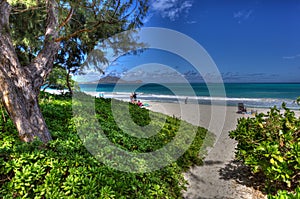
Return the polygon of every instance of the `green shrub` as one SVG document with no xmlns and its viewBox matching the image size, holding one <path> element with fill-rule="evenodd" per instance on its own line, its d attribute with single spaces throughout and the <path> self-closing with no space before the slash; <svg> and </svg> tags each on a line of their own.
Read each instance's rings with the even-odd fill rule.
<svg viewBox="0 0 300 199">
<path fill-rule="evenodd" d="M 265 175 L 265 183 L 266 191 L 271 194 L 276 193 L 279 189 L 290 191 L 295 190 L 300 184 L 300 119 L 295 117 L 295 113 L 291 111 L 283 103 L 284 114 L 281 114 L 279 110 L 275 107 L 270 110 L 267 114 L 260 113 L 253 118 L 239 118 L 236 130 L 230 132 L 230 137 L 238 141 L 236 154 L 236 158 L 242 161 L 251 168 L 254 173 L 261 172 Z"/>
<path fill-rule="evenodd" d="M 300 187 L 298 187 L 296 188 L 294 193 L 289 192 L 285 190 L 279 190 L 276 195 L 268 195 L 268 199 L 299 199 L 300 197 Z"/>
<path fill-rule="evenodd" d="M 10 120 L 4 121 L 0 118 L 0 198 L 123 198 L 180 198 L 186 184 L 182 174 L 185 169 L 195 164 L 201 164 L 201 159 L 198 155 L 202 141 L 207 134 L 207 130 L 202 128 L 193 126 L 170 116 L 164 122 L 162 130 L 158 134 L 147 139 L 132 137 L 122 132 L 114 120 L 111 110 L 111 99 L 96 99 L 95 105 L 96 109 L 96 116 L 107 137 L 115 144 L 124 149 L 130 151 L 143 152 L 152 151 L 162 147 L 175 136 L 179 125 L 184 127 L 187 134 L 191 131 L 197 131 L 196 137 L 189 149 L 181 156 L 179 160 L 162 169 L 147 173 L 128 173 L 112 169 L 97 161 L 86 149 L 77 133 L 75 125 L 76 120 L 72 113 L 72 99 L 65 96 L 58 96 L 42 93 L 40 103 L 42 111 L 53 138 L 48 144 L 44 145 L 40 142 L 24 143 L 19 140 L 16 130 Z M 146 125 L 154 119 L 149 117 L 149 111 L 130 104 L 131 117 L 142 115 L 139 119 L 133 118 L 135 122 L 142 126 Z M 162 114 L 154 114 L 159 120 Z M 127 102 L 122 104 L 128 106 Z"/>
</svg>

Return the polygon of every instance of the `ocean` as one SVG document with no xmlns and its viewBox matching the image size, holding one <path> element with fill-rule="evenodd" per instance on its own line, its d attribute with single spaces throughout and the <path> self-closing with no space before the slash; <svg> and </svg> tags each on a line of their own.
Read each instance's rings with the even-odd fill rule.
<svg viewBox="0 0 300 199">
<path fill-rule="evenodd" d="M 290 109 L 300 109 L 300 107 L 294 102 L 300 95 L 300 83 L 225 83 L 223 88 L 223 84 L 214 84 L 196 83 L 186 84 L 174 83 L 160 84 L 150 83 L 148 84 L 81 84 L 79 85 L 82 91 L 92 93 L 97 96 L 101 96 L 109 98 L 114 98 L 122 100 L 129 101 L 129 97 L 132 92 L 136 92 L 139 100 L 144 101 L 157 101 L 164 102 L 185 103 L 185 101 L 188 103 L 211 104 L 213 100 L 215 104 L 221 104 L 225 103 L 230 106 L 235 106 L 240 102 L 244 103 L 246 107 L 252 107 L 267 108 L 275 106 L 280 107 L 284 101 Z"/>
</svg>

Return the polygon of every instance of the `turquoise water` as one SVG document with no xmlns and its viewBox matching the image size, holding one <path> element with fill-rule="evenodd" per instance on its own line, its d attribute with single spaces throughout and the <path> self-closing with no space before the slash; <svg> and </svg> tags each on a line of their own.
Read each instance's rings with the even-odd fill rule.
<svg viewBox="0 0 300 199">
<path fill-rule="evenodd" d="M 212 84 L 199 83 L 183 84 L 156 84 L 152 83 L 150 84 L 100 84 L 96 85 L 90 84 L 81 84 L 80 86 L 82 91 L 103 93 L 104 96 L 109 97 L 120 98 L 129 99 L 130 92 L 137 92 L 139 99 L 144 100 L 166 101 L 171 102 L 182 102 L 187 98 L 189 103 L 193 103 L 210 104 L 213 99 L 217 103 L 226 101 L 226 104 L 235 106 L 237 103 L 241 102 L 250 107 L 262 107 L 281 106 L 282 102 L 284 102 L 291 108 L 300 108 L 295 103 L 295 101 L 300 94 L 300 83 L 238 83 Z"/>
</svg>

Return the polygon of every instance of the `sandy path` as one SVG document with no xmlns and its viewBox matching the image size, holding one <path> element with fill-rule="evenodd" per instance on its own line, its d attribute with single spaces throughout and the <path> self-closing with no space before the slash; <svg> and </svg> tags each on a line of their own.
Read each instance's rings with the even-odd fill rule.
<svg viewBox="0 0 300 199">
<path fill-rule="evenodd" d="M 191 168 L 185 175 L 185 177 L 189 183 L 188 189 L 184 194 L 185 199 L 209 199 L 214 198 L 221 199 L 252 198 L 263 198 L 260 193 L 244 185 L 238 184 L 234 179 L 230 177 L 230 171 L 227 172 L 227 169 L 234 159 L 234 150 L 236 145 L 235 141 L 229 138 L 228 133 L 230 130 L 234 130 L 236 126 L 238 118 L 248 116 L 236 113 L 237 109 L 236 107 L 216 107 L 219 108 L 223 108 L 226 112 L 225 116 L 221 114 L 217 117 L 222 117 L 224 121 L 224 126 L 222 125 L 219 138 L 212 149 L 205 158 L 203 166 Z M 213 132 L 218 131 L 221 122 L 211 117 L 212 115 L 211 106 L 203 105 L 182 104 L 162 103 L 151 102 L 151 110 L 164 113 L 170 115 L 174 115 L 183 119 L 190 123 L 208 128 Z M 200 111 L 200 120 L 195 116 L 197 111 Z M 259 112 L 266 112 L 262 108 Z"/>
</svg>

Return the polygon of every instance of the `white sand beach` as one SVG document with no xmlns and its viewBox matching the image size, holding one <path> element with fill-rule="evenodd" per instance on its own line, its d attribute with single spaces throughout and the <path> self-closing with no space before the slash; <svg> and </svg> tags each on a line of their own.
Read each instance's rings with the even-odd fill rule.
<svg viewBox="0 0 300 199">
<path fill-rule="evenodd" d="M 185 104 L 165 103 L 151 102 L 150 110 L 163 113 L 171 116 L 175 116 L 195 125 L 199 125 L 208 129 L 212 132 L 216 134 L 218 138 L 213 148 L 209 152 L 204 161 L 204 165 L 199 167 L 198 166 L 191 169 L 184 175 L 189 184 L 188 188 L 184 195 L 185 199 L 216 198 L 232 199 L 241 198 L 249 199 L 258 198 L 267 198 L 264 195 L 250 187 L 237 183 L 234 179 L 235 177 L 226 176 L 231 172 L 226 170 L 234 169 L 235 165 L 231 162 L 234 160 L 234 153 L 236 144 L 235 140 L 230 139 L 228 135 L 230 130 L 234 130 L 237 124 L 237 119 L 241 117 L 252 117 L 248 114 L 236 114 L 237 107 L 227 106 L 215 106 L 216 116 L 213 112 L 213 107 L 209 105 Z M 267 113 L 270 109 L 255 109 L 258 113 L 262 112 Z M 200 119 L 198 117 L 197 111 L 199 111 Z M 299 110 L 295 113 L 299 116 Z M 238 176 L 240 174 L 234 173 L 232 174 Z M 225 110 L 225 114 L 221 112 Z"/>
</svg>

